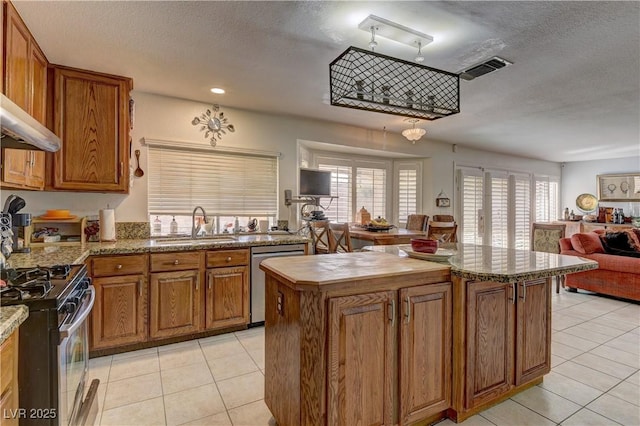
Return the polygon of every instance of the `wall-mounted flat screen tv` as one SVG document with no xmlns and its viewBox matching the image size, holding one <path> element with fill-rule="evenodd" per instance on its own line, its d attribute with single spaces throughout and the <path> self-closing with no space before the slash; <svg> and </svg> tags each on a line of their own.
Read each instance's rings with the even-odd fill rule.
<svg viewBox="0 0 640 426">
<path fill-rule="evenodd" d="M 313 169 L 300 168 L 300 196 L 323 197 L 331 197 L 331 172 Z"/>
</svg>

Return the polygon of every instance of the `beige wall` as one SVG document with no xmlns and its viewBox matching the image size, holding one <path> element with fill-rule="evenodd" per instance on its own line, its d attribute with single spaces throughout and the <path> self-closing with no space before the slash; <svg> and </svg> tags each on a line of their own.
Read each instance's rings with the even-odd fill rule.
<svg viewBox="0 0 640 426">
<path fill-rule="evenodd" d="M 297 117 L 272 115 L 222 106 L 222 110 L 236 128 L 236 133 L 225 135 L 218 145 L 280 152 L 280 193 L 285 189 L 295 189 L 297 185 L 297 172 L 298 140 L 312 141 L 414 155 L 425 158 L 423 173 L 423 212 L 430 215 L 451 213 L 454 206 L 448 209 L 435 207 L 435 198 L 442 188 L 454 201 L 453 163 L 533 172 L 560 176 L 560 164 L 474 150 L 459 146 L 453 153 L 452 145 L 429 140 L 428 135 L 413 145 L 400 135 L 376 130 L 362 128 Z M 133 149 L 141 149 L 141 167 L 147 172 L 147 148 L 141 143 L 144 138 L 208 144 L 199 129 L 191 124 L 192 118 L 199 115 L 210 105 L 191 101 L 139 92 L 133 92 L 135 103 L 135 126 L 132 133 Z M 108 204 L 116 209 L 116 221 L 147 221 L 147 174 L 141 178 L 133 178 L 133 184 L 129 195 L 18 191 L 14 192 L 27 200 L 27 206 L 24 211 L 39 215 L 48 209 L 66 208 L 78 215 L 94 215 Z M 290 218 L 290 212 L 280 195 L 279 217 L 285 219 Z M 11 192 L 3 190 L 2 201 Z M 131 163 L 135 167 L 135 157 Z"/>
</svg>

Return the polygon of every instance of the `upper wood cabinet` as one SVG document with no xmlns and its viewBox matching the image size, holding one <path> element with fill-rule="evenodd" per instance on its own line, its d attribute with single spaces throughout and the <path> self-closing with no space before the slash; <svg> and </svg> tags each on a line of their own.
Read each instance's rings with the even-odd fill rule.
<svg viewBox="0 0 640 426">
<path fill-rule="evenodd" d="M 4 50 L 4 64 L 3 85 L 5 95 L 41 123 L 47 125 L 47 75 L 48 61 L 35 40 L 11 3 L 5 2 L 2 6 L 4 22 L 3 46 Z M 0 184 L 4 187 L 27 189 L 44 189 L 45 157 L 43 151 L 25 151 L 9 149 L 2 151 L 2 164 L 3 168 Z"/>
<path fill-rule="evenodd" d="M 42 51 L 12 4 L 7 1 L 4 5 L 4 43 L 4 63 L 5 67 L 4 82 L 4 92 L 6 96 L 44 125 L 46 125 L 47 83 L 47 73 L 48 61 Z"/>
<path fill-rule="evenodd" d="M 52 156 L 52 165 L 51 188 L 62 190 L 128 193 L 129 187 L 129 93 L 132 87 L 132 79 L 64 67 L 55 65 L 53 69 L 53 131 L 61 138 L 62 148 Z"/>
<path fill-rule="evenodd" d="M 19 188 L 24 189 L 43 189 L 45 178 L 45 153 L 42 151 L 24 150 L 20 149 L 2 148 L 2 168 L 1 183 L 3 187 Z"/>
</svg>

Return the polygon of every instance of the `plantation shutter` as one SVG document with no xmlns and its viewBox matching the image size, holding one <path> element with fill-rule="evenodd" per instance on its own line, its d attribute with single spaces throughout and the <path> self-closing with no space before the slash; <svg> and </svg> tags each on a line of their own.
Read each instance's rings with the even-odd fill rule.
<svg viewBox="0 0 640 426">
<path fill-rule="evenodd" d="M 478 169 L 459 168 L 458 171 L 458 185 L 460 213 L 461 222 L 458 225 L 460 229 L 459 234 L 462 243 L 482 244 L 484 233 L 484 213 L 483 208 L 484 186 L 484 179 L 483 172 Z"/>
<path fill-rule="evenodd" d="M 536 176 L 535 179 L 534 189 L 535 207 L 535 216 L 532 221 L 539 222 L 549 222 L 557 219 L 559 212 L 559 184 L 558 179 L 540 176 Z"/>
<path fill-rule="evenodd" d="M 386 217 L 386 169 L 357 167 L 356 172 L 356 206 L 360 207 L 364 205 L 371 214 L 372 218 L 381 217 Z"/>
<path fill-rule="evenodd" d="M 149 214 L 158 215 L 190 215 L 195 206 L 202 206 L 209 215 L 232 216 L 260 216 L 277 217 L 278 171 L 278 159 L 276 155 L 258 155 L 220 151 L 206 147 L 198 148 L 179 143 L 175 146 L 162 142 L 154 143 L 148 141 L 148 206 Z"/>
<path fill-rule="evenodd" d="M 516 249 L 529 250 L 530 244 L 531 212 L 531 180 L 529 175 L 522 175 L 516 174 L 511 176 L 514 188 L 513 205 L 514 210 L 513 214 L 514 220 L 514 240 L 512 247 Z"/>
<path fill-rule="evenodd" d="M 352 170 L 351 166 L 345 166 L 322 163 L 318 165 L 318 169 L 332 172 L 331 179 L 331 194 L 339 198 L 332 200 L 329 207 L 324 212 L 327 218 L 332 221 L 341 222 L 347 222 L 351 221 L 352 209 L 351 197 L 352 189 Z"/>
<path fill-rule="evenodd" d="M 489 207 L 490 211 L 490 216 L 489 220 L 491 224 L 491 246 L 507 248 L 509 244 L 508 237 L 509 198 L 508 183 L 508 177 L 506 173 L 493 171 L 491 174 L 491 190 L 490 198 L 491 202 Z"/>
<path fill-rule="evenodd" d="M 421 187 L 421 163 L 416 161 L 394 161 L 395 190 L 394 195 L 394 207 L 393 214 L 400 227 L 406 226 L 407 217 L 411 214 L 416 214 L 422 210 L 422 206 L 420 193 Z"/>
</svg>

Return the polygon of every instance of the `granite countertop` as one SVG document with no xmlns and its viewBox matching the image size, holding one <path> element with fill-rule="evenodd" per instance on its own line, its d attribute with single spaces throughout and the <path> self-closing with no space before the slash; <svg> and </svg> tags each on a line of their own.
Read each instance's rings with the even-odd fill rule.
<svg viewBox="0 0 640 426">
<path fill-rule="evenodd" d="M 306 287 L 326 287 L 332 284 L 345 283 L 370 283 L 372 279 L 391 277 L 400 279 L 404 275 L 445 272 L 449 273 L 450 265 L 441 264 L 413 259 L 405 259 L 398 261 L 397 257 L 388 253 L 370 252 L 354 252 L 352 253 L 326 254 L 310 256 L 286 257 L 276 257 L 263 260 L 260 265 L 261 269 L 271 271 L 284 278 L 293 285 L 299 288 Z"/>
<path fill-rule="evenodd" d="M 104 242 L 87 243 L 83 245 L 73 246 L 54 245 L 31 248 L 31 253 L 13 253 L 7 261 L 6 268 L 13 268 L 39 266 L 50 266 L 60 264 L 75 264 L 82 263 L 91 255 L 108 255 L 183 251 L 207 249 L 234 248 L 244 248 L 260 246 L 307 243 L 311 241 L 306 237 L 295 235 L 284 235 L 256 234 L 254 235 L 232 235 L 233 240 L 217 240 L 204 237 L 196 240 L 162 239 L 128 239 L 110 243 Z"/>
<path fill-rule="evenodd" d="M 28 308 L 23 305 L 13 305 L 9 306 L 4 306 L 0 307 L 0 345 L 28 318 Z"/>
<path fill-rule="evenodd" d="M 469 279 L 509 283 L 525 281 L 584 271 L 598 268 L 598 263 L 594 261 L 580 257 L 533 251 L 510 249 L 462 243 L 456 243 L 443 246 L 456 252 L 448 261 L 451 266 L 451 275 Z M 410 245 L 392 245 L 390 246 L 366 246 L 365 250 L 388 253 L 407 258 L 407 252 L 412 250 Z"/>
</svg>

